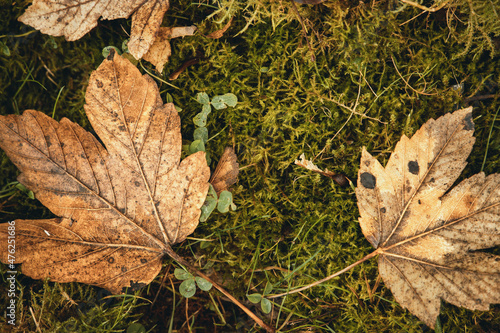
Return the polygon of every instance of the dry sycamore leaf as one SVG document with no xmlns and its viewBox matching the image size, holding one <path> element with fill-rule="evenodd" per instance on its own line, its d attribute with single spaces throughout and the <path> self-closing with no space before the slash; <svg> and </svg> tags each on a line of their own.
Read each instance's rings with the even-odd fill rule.
<svg viewBox="0 0 500 333">
<path fill-rule="evenodd" d="M 19 19 L 23 23 L 31 26 L 43 33 L 55 36 L 63 36 L 69 41 L 78 40 L 95 27 L 99 18 L 110 20 L 121 18 L 127 18 L 133 14 L 132 19 L 131 37 L 128 46 L 130 53 L 137 59 L 141 59 L 153 44 L 163 19 L 163 17 L 169 6 L 169 0 L 130 0 L 126 1 L 112 0 L 34 0 L 33 3 Z"/>
<path fill-rule="evenodd" d="M 237 182 L 238 178 L 237 178 L 239 171 L 239 165 L 237 161 L 237 157 L 235 153 L 234 154 L 234 149 L 230 147 L 226 147 L 210 180 L 210 182 L 218 195 L 223 191 L 228 189 L 231 185 Z"/>
<path fill-rule="evenodd" d="M 155 65 L 157 71 L 161 73 L 166 62 L 167 63 L 171 53 L 170 39 L 180 37 L 189 36 L 194 34 L 197 28 L 194 26 L 187 26 L 185 27 L 175 27 L 171 28 L 161 27 L 152 46 L 151 46 L 146 54 L 144 54 L 144 59 Z"/>
<path fill-rule="evenodd" d="M 81 282 L 105 288 L 114 293 L 122 293 L 125 287 L 140 287 L 151 282 L 160 270 L 162 257 L 171 253 L 171 245 L 183 240 L 195 230 L 209 186 L 208 181 L 210 172 L 203 152 L 195 153 L 180 162 L 181 148 L 180 119 L 172 103 L 163 104 L 156 85 L 150 77 L 144 76 L 128 61 L 111 52 L 109 56 L 91 76 L 87 90 L 85 110 L 89 120 L 104 146 L 91 134 L 76 124 L 65 118 L 58 122 L 38 111 L 28 110 L 21 115 L 0 116 L 0 145 L 21 172 L 17 180 L 35 193 L 36 198 L 60 218 L 43 220 L 15 220 L 16 244 L 15 263 L 22 263 L 22 273 L 36 279 L 49 277 L 54 282 Z M 6 223 L 0 225 L 0 258 L 4 263 L 8 262 L 7 240 L 8 231 Z"/>
<path fill-rule="evenodd" d="M 363 148 L 356 193 L 360 212 L 359 221 L 364 235 L 377 250 L 380 274 L 398 302 L 433 329 L 439 312 L 441 300 L 473 310 L 488 310 L 490 304 L 500 303 L 500 256 L 478 251 L 500 245 L 500 173 L 485 176 L 482 172 L 464 180 L 450 190 L 464 168 L 474 142 L 473 132 L 472 107 L 441 116 L 438 120 L 431 119 L 410 139 L 403 135 L 391 156 L 385 168 Z"/>
</svg>

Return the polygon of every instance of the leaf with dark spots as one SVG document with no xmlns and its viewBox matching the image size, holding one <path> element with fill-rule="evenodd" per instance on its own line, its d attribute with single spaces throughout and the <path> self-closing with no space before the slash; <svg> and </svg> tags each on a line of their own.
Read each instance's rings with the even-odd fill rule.
<svg viewBox="0 0 500 333">
<path fill-rule="evenodd" d="M 465 166 L 475 140 L 473 136 L 472 108 L 467 108 L 443 116 L 436 120 L 430 119 L 410 139 L 404 135 L 399 141 L 385 168 L 363 148 L 356 192 L 360 214 L 359 222 L 364 235 L 377 250 L 366 257 L 378 255 L 379 271 L 385 283 L 400 304 L 422 320 L 429 327 L 433 328 L 440 310 L 441 300 L 473 310 L 488 310 L 490 304 L 500 303 L 500 257 L 480 250 L 500 245 L 500 174 L 485 175 L 481 172 L 450 188 L 460 175 Z"/>
<path fill-rule="evenodd" d="M 180 119 L 173 104 L 163 104 L 156 85 L 151 78 L 142 75 L 130 62 L 116 54 L 104 61 L 91 76 L 87 90 L 85 110 L 89 120 L 105 147 L 91 134 L 66 118 L 58 122 L 38 111 L 28 110 L 21 115 L 0 116 L 0 146 L 21 171 L 17 180 L 35 193 L 37 199 L 60 218 L 45 220 L 16 220 L 16 263 L 21 263 L 23 274 L 38 279 L 49 277 L 56 282 L 81 282 L 105 288 L 114 293 L 120 293 L 125 287 L 139 287 L 150 283 L 160 271 L 162 259 L 166 254 L 174 255 L 171 245 L 182 241 L 196 229 L 199 219 L 200 211 L 209 187 L 209 169 L 203 152 L 198 152 L 180 162 L 182 140 L 180 132 Z M 0 260 L 8 263 L 7 249 L 8 223 L 0 224 Z"/>
</svg>

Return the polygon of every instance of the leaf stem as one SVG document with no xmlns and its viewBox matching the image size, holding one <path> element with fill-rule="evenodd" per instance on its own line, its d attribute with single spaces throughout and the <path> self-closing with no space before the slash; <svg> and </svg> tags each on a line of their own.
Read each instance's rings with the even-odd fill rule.
<svg viewBox="0 0 500 333">
<path fill-rule="evenodd" d="M 380 251 L 377 249 L 371 253 L 361 259 L 341 270 L 335 273 L 320 280 L 314 282 L 310 284 L 290 291 L 284 293 L 267 296 L 267 298 L 271 299 L 289 295 L 295 293 L 308 289 L 327 281 L 344 273 L 348 271 L 358 265 L 378 255 Z"/>
<path fill-rule="evenodd" d="M 224 295 L 230 299 L 233 303 L 239 307 L 256 322 L 259 326 L 263 328 L 268 332 L 275 332 L 275 330 L 266 324 L 258 317 L 244 305 L 240 302 L 227 291 L 211 279 L 181 257 L 176 253 L 173 250 L 169 245 L 165 245 L 165 252 L 173 259 L 180 264 L 188 268 L 190 272 L 203 278 L 209 282 L 218 290 Z"/>
</svg>

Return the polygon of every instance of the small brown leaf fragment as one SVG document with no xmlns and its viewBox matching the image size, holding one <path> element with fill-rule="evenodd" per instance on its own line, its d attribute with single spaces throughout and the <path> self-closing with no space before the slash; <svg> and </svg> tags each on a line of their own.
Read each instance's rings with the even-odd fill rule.
<svg viewBox="0 0 500 333">
<path fill-rule="evenodd" d="M 363 148 L 356 192 L 360 214 L 359 222 L 365 237 L 377 249 L 380 275 L 398 302 L 430 327 L 434 327 L 440 308 L 441 300 L 473 310 L 488 310 L 490 304 L 500 303 L 500 256 L 478 251 L 500 245 L 500 174 L 485 176 L 482 172 L 464 180 L 450 190 L 464 168 L 475 140 L 473 135 L 472 106 L 427 122 L 410 139 L 404 135 L 399 141 L 385 168 Z"/>
<path fill-rule="evenodd" d="M 172 103 L 163 104 L 155 82 L 148 76 L 142 76 L 136 67 L 113 52 L 91 75 L 87 89 L 85 110 L 89 120 L 104 146 L 91 134 L 76 124 L 65 118 L 58 122 L 38 111 L 28 110 L 21 115 L 0 116 L 0 145 L 21 172 L 17 180 L 34 192 L 37 199 L 60 218 L 44 220 L 16 220 L 16 263 L 22 263 L 22 273 L 36 279 L 47 278 L 59 282 L 81 282 L 102 287 L 114 293 L 122 293 L 126 287 L 136 288 L 150 283 L 160 271 L 162 258 L 171 250 L 171 245 L 185 239 L 196 227 L 208 189 L 209 169 L 203 152 L 198 152 L 180 162 L 182 139 L 180 133 L 180 118 Z M 0 224 L 0 260 L 8 263 L 7 239 L 8 223 Z"/>
<path fill-rule="evenodd" d="M 215 31 L 205 36 L 208 38 L 217 39 L 218 39 L 222 37 L 224 33 L 228 30 L 232 23 L 233 19 L 233 17 L 231 17 L 231 18 L 222 29 Z"/>
<path fill-rule="evenodd" d="M 305 168 L 311 171 L 317 172 L 318 173 L 331 179 L 341 186 L 344 187 L 348 186 L 350 181 L 349 180 L 345 175 L 341 174 L 337 174 L 326 169 L 324 171 L 319 168 L 310 160 L 306 159 L 304 154 L 301 154 L 300 159 L 301 160 L 295 160 L 295 164 Z"/>
<path fill-rule="evenodd" d="M 161 27 L 159 30 L 153 45 L 149 49 L 146 54 L 142 57 L 147 61 L 151 62 L 156 67 L 157 71 L 161 73 L 163 71 L 164 65 L 168 62 L 171 52 L 170 39 L 180 37 L 189 36 L 194 34 L 196 30 L 196 26 L 188 26 L 184 27 L 172 27 L 174 28 Z"/>
<path fill-rule="evenodd" d="M 144 2 L 134 13 L 132 17 L 132 23 L 130 39 L 128 45 L 129 52 L 133 55 L 135 59 L 141 59 L 155 43 L 158 36 L 163 18 L 165 13 L 169 7 L 169 0 L 150 0 Z"/>
<path fill-rule="evenodd" d="M 200 59 L 198 58 L 194 58 L 185 62 L 177 69 L 168 76 L 169 80 L 176 80 L 182 72 L 183 72 L 190 66 L 196 64 L 200 62 Z"/>
<path fill-rule="evenodd" d="M 223 190 L 228 190 L 230 186 L 237 182 L 238 178 L 237 178 L 239 171 L 239 165 L 237 161 L 237 157 L 235 153 L 234 154 L 234 149 L 230 147 L 226 147 L 223 154 L 220 159 L 214 172 L 211 178 L 210 182 L 214 188 L 218 196 Z"/>
</svg>

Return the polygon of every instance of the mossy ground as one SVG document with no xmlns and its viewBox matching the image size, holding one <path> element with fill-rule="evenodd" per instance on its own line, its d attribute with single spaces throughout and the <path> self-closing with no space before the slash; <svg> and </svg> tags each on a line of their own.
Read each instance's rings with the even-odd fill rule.
<svg viewBox="0 0 500 333">
<path fill-rule="evenodd" d="M 275 285 L 273 293 L 308 284 L 353 263 L 372 250 L 359 229 L 356 198 L 352 187 L 342 188 L 326 178 L 292 164 L 302 152 L 322 167 L 342 174 L 355 181 L 363 145 L 384 164 L 402 134 L 411 135 L 426 121 L 467 105 L 474 106 L 476 144 L 462 178 L 484 170 L 488 175 L 500 170 L 500 119 L 496 116 L 500 107 L 499 1 L 491 1 L 482 7 L 467 1 L 450 1 L 450 6 L 432 14 L 396 1 L 361 3 L 357 1 L 329 1 L 326 5 L 297 7 L 308 33 L 309 49 L 292 1 L 203 1 L 199 3 L 174 0 L 165 17 L 163 26 L 198 25 L 201 34 L 172 42 L 173 54 L 163 73 L 155 73 L 164 101 L 168 92 L 180 108 L 184 143 L 192 141 L 194 115 L 202 109 L 193 97 L 202 90 L 210 96 L 232 92 L 240 99 L 237 107 L 210 113 L 207 127 L 212 138 L 206 146 L 213 159 L 212 169 L 227 144 L 235 147 L 242 170 L 233 191 L 237 211 L 226 214 L 214 214 L 186 241 L 174 249 L 197 264 L 242 301 L 247 293 L 262 292 L 267 281 Z M 215 291 L 199 292 L 188 301 L 177 293 L 179 282 L 173 276 L 174 263 L 166 258 L 164 269 L 152 284 L 130 295 L 109 296 L 98 288 L 76 283 L 62 284 L 34 280 L 18 274 L 17 326 L 12 331 L 72 332 L 121 332 L 137 321 L 149 331 L 256 331 L 248 317 Z M 44 35 L 16 21 L 28 5 L 28 1 L 1 1 L 0 44 L 9 47 L 10 55 L 0 54 L 0 114 L 19 114 L 26 109 L 41 110 L 59 120 L 64 116 L 92 131 L 83 109 L 86 86 L 91 72 L 103 61 L 101 50 L 108 45 L 120 46 L 130 30 L 130 20 L 103 21 L 80 41 L 66 42 L 63 38 Z M 281 331 L 370 332 L 417 332 L 430 330 L 397 303 L 378 277 L 376 261 L 372 260 L 333 280 L 299 294 L 276 300 L 271 315 L 263 315 L 257 306 L 246 304 Z M 4 154 L 0 166 L 0 218 L 1 222 L 19 218 L 48 218 L 51 212 L 8 183 L 15 181 L 18 171 Z M 439 319 L 443 332 L 496 332 L 500 330 L 500 306 L 493 306 L 490 312 L 469 311 L 444 303 Z M 192 66 L 170 85 L 164 83 L 169 73 L 199 53 L 206 58 L 199 64 Z M 222 27 L 233 14 L 234 22 L 222 39 L 214 40 L 202 36 Z M 0 303 L 3 310 L 9 298 L 2 289 Z M 155 72 L 152 65 L 142 62 L 141 71 Z M 2 332 L 10 327 L 2 315 L 0 325 Z M 1 266 L 4 282 L 6 268 Z"/>
</svg>

